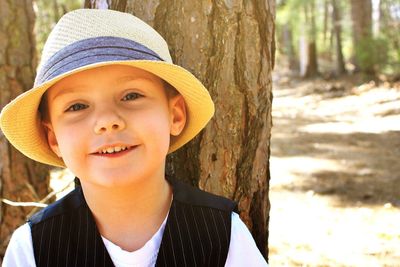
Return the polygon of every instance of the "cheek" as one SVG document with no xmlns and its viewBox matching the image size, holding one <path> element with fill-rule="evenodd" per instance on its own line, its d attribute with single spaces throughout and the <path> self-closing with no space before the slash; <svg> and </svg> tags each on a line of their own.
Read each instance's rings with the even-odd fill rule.
<svg viewBox="0 0 400 267">
<path fill-rule="evenodd" d="M 170 136 L 170 126 L 169 122 L 168 117 L 165 110 L 160 110 L 157 112 L 152 112 L 141 118 L 144 118 L 140 124 L 144 126 L 143 129 L 144 130 L 143 134 L 145 134 L 144 138 L 150 138 L 151 136 L 150 144 L 154 144 L 155 146 L 159 146 L 159 148 L 165 150 L 166 146 L 168 151 Z"/>
<path fill-rule="evenodd" d="M 68 161 L 68 158 L 72 156 L 78 157 L 79 153 L 74 153 L 87 147 L 85 145 L 86 136 L 85 138 L 85 132 L 84 128 L 80 127 L 65 127 L 61 126 L 56 129 L 56 136 L 61 154 L 64 160 Z"/>
</svg>

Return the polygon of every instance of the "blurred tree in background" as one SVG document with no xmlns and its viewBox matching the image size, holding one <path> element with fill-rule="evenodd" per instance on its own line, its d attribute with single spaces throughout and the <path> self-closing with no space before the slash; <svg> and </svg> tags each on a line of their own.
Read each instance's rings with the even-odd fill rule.
<svg viewBox="0 0 400 267">
<path fill-rule="evenodd" d="M 303 75 L 306 77 L 312 77 L 318 74 L 317 48 L 316 44 L 317 40 L 316 15 L 316 4 L 315 0 L 304 1 L 302 6 L 304 11 L 305 31 L 305 51 L 306 55 L 305 60 L 305 66 Z"/>
<path fill-rule="evenodd" d="M 36 48 L 39 58 L 45 42 L 49 33 L 61 16 L 69 11 L 83 7 L 83 0 L 37 0 L 33 2 L 36 15 L 36 20 L 34 30 L 36 38 Z"/>
<path fill-rule="evenodd" d="M 374 66 L 377 62 L 373 56 L 374 44 L 374 40 L 372 36 L 372 0 L 351 0 L 351 12 L 353 36 L 354 62 L 355 68 L 359 69 L 368 74 L 375 74 Z"/>
<path fill-rule="evenodd" d="M 353 0 L 349 1 L 335 0 L 277 0 L 277 18 L 276 22 L 277 30 L 277 59 L 286 61 L 290 69 L 296 71 L 303 77 L 313 76 L 319 72 L 323 74 L 334 74 L 339 75 L 350 71 L 351 73 L 359 71 L 368 76 L 375 76 L 381 74 L 385 74 L 396 78 L 400 72 L 400 2 L 396 0 Z"/>
<path fill-rule="evenodd" d="M 342 10 L 341 1 L 339 0 L 331 0 L 331 2 L 325 2 L 325 13 L 326 11 L 327 13 L 329 4 L 331 4 L 332 10 L 332 25 L 333 29 L 332 29 L 335 41 L 336 67 L 336 72 L 340 75 L 346 73 L 345 65 L 342 46 L 342 33 L 341 18 Z M 326 20 L 328 19 L 328 15 L 325 15 Z"/>
<path fill-rule="evenodd" d="M 376 32 L 378 37 L 380 41 L 383 45 L 385 50 L 381 55 L 385 55 L 384 56 L 381 63 L 381 67 L 385 69 L 396 71 L 397 75 L 399 75 L 400 69 L 400 3 L 398 0 L 380 0 L 377 13 L 379 14 L 376 27 Z"/>
</svg>

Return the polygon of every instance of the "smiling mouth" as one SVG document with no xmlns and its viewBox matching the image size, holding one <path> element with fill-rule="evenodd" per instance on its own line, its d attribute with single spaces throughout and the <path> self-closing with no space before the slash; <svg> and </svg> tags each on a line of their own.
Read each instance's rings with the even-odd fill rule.
<svg viewBox="0 0 400 267">
<path fill-rule="evenodd" d="M 100 156 L 117 156 L 125 154 L 129 152 L 137 147 L 137 145 L 133 146 L 120 146 L 110 147 L 106 149 L 103 149 L 95 153 L 93 153 L 93 155 Z"/>
</svg>

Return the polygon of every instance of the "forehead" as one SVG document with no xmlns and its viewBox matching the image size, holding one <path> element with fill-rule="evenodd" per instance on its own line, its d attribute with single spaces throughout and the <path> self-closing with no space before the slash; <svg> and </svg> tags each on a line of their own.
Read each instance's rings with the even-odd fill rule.
<svg viewBox="0 0 400 267">
<path fill-rule="evenodd" d="M 50 99 L 51 99 L 60 94 L 84 90 L 90 88 L 101 88 L 106 87 L 108 88 L 131 81 L 144 81 L 148 84 L 150 83 L 155 86 L 163 86 L 163 80 L 157 76 L 151 73 L 141 69 L 129 66 L 119 65 L 110 65 L 95 68 L 76 73 L 64 78 L 56 83 L 50 88 L 48 89 L 47 93 Z"/>
</svg>

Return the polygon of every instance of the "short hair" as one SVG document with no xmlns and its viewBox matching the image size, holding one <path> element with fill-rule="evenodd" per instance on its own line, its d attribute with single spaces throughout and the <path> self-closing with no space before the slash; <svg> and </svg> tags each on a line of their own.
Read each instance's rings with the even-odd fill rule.
<svg viewBox="0 0 400 267">
<path fill-rule="evenodd" d="M 48 109 L 47 92 L 47 91 L 42 95 L 41 100 L 38 109 L 38 110 L 40 117 L 41 121 L 48 122 L 50 122 L 49 114 Z"/>
</svg>

